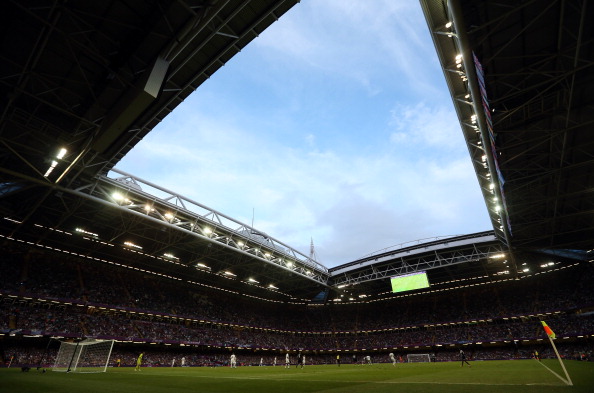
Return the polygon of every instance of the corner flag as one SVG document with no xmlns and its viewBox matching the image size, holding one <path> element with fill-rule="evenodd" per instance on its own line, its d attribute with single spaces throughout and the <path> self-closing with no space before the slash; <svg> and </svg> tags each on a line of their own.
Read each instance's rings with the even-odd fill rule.
<svg viewBox="0 0 594 393">
<path fill-rule="evenodd" d="M 557 337 L 556 336 L 555 334 L 547 324 L 545 321 L 541 321 L 542 325 L 544 329 L 544 330 L 549 337 L 553 339 Z"/>
</svg>

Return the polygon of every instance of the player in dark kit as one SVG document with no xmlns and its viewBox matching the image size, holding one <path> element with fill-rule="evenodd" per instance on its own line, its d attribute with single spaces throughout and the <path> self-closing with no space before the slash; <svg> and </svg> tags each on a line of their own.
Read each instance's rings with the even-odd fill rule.
<svg viewBox="0 0 594 393">
<path fill-rule="evenodd" d="M 296 367 L 302 366 L 300 367 L 303 368 L 303 357 L 300 351 L 297 356 L 297 363 Z"/>
<path fill-rule="evenodd" d="M 460 349 L 461 367 L 463 367 L 465 362 L 470 368 L 471 366 L 466 359 L 466 356 L 463 350 L 461 349 Z"/>
</svg>

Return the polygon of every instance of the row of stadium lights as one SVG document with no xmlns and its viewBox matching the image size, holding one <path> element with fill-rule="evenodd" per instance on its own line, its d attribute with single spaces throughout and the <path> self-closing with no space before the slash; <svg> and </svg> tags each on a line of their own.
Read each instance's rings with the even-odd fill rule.
<svg viewBox="0 0 594 393">
<path fill-rule="evenodd" d="M 255 247 L 250 249 L 250 246 L 242 241 L 233 242 L 233 239 L 228 238 L 226 239 L 237 245 L 237 248 L 245 252 L 253 251 L 254 255 L 258 256 L 258 254 L 262 255 L 266 260 L 275 261 L 280 265 L 292 270 L 294 270 L 297 266 L 293 261 L 276 258 L 269 252 L 263 252 L 258 248 Z M 128 205 L 134 204 L 135 203 L 117 191 L 112 194 L 112 198 L 119 204 L 124 203 Z M 203 235 L 209 238 L 217 238 L 218 234 L 213 231 L 210 227 L 204 226 L 203 228 L 199 228 Z M 169 223 L 175 223 L 180 221 L 172 212 L 166 212 L 161 216 Z M 148 214 L 152 213 L 156 213 L 160 214 L 154 207 L 149 204 L 145 204 L 144 209 Z M 222 274 L 228 277 L 236 277 L 234 273 L 227 271 L 222 272 Z M 200 263 L 196 268 L 210 270 L 210 267 Z M 314 275 L 312 271 L 308 269 L 304 269 L 306 275 L 310 276 Z M 258 283 L 256 280 L 248 278 L 248 282 L 255 284 Z M 278 289 L 272 283 L 267 287 L 274 289 Z M 196 226 L 193 222 L 190 226 L 193 232 Z"/>
<path fill-rule="evenodd" d="M 531 275 L 527 275 L 517 278 L 511 278 L 488 282 L 467 284 L 454 287 L 438 289 L 394 296 L 365 300 L 360 300 L 350 297 L 348 304 L 362 304 L 387 300 L 404 297 L 414 296 L 426 294 L 484 285 L 517 280 L 530 277 Z M 53 250 L 115 265 L 163 277 L 181 281 L 182 279 L 176 277 L 138 268 L 99 258 L 84 255 L 48 246 L 41 245 L 31 242 L 0 235 L 1 237 Z M 187 282 L 193 284 L 248 297 L 271 302 L 280 302 L 282 301 L 273 300 L 216 287 L 189 280 Z M 470 278 L 460 279 L 437 283 L 440 285 L 457 282 L 487 278 L 490 276 L 480 276 Z M 564 269 L 579 265 L 579 262 L 543 272 L 538 272 L 533 275 L 537 275 Z M 68 232 L 53 228 L 45 227 L 38 224 L 33 224 L 38 227 L 71 236 L 72 234 Z M 145 256 L 162 260 L 173 263 L 161 257 L 157 257 L 134 250 L 130 251 L 142 254 Z M 283 295 L 290 296 L 279 291 L 277 287 L 270 285 L 268 289 Z M 95 235 L 94 233 L 78 228 L 75 231 L 89 235 Z M 556 264 L 553 262 L 549 262 L 541 265 L 542 268 L 550 268 Z M 228 271 L 224 271 L 221 275 L 227 278 L 235 275 Z M 495 254 L 490 257 L 496 259 L 505 257 L 505 254 Z M 16 223 L 20 223 L 20 221 L 5 217 L 3 219 Z M 255 284 L 259 282 L 253 279 L 248 279 L 247 283 Z M 377 294 L 380 296 L 393 293 L 388 291 Z M 126 241 L 124 245 L 140 247 Z M 338 303 L 342 302 L 342 298 L 333 299 L 333 301 Z M 368 295 L 363 294 L 358 297 L 362 299 L 369 297 Z M 307 304 L 303 298 L 302 301 L 294 304 Z M 109 243 L 100 242 L 111 247 L 115 246 Z M 529 272 L 529 268 L 524 268 L 523 272 Z M 342 285 L 338 288 L 343 288 L 348 285 Z M 298 299 L 291 296 L 292 301 Z M 187 265 L 176 263 L 185 267 Z M 203 270 L 210 274 L 210 271 Z M 262 288 L 266 287 L 258 286 Z"/>
<path fill-rule="evenodd" d="M 492 199 L 493 204 L 492 208 L 498 216 L 497 221 L 499 224 L 499 229 L 503 232 L 503 225 L 500 214 L 501 210 L 501 206 L 494 190 L 495 186 L 491 177 L 490 171 L 488 170 L 487 155 L 483 153 L 481 160 L 483 168 L 487 170 L 485 176 L 489 183 L 489 190 L 493 196 Z M 467 83 L 468 79 L 463 69 L 463 55 L 460 53 L 455 56 L 455 61 L 457 72 L 460 75 L 462 82 Z M 477 114 L 472 114 L 470 118 L 470 125 L 480 136 L 480 130 L 477 124 Z M 446 33 L 449 38 L 457 37 L 456 33 L 452 31 L 453 22 L 449 21 L 445 25 Z M 466 89 L 467 93 L 463 96 L 467 100 L 472 100 L 472 98 L 468 88 Z M 479 137 L 478 147 L 484 151 L 484 147 L 482 146 L 482 142 Z"/>
<path fill-rule="evenodd" d="M 153 275 L 178 281 L 183 281 L 182 279 L 172 276 L 120 263 L 101 258 L 93 257 L 78 253 L 50 246 L 39 244 L 32 242 L 7 236 L 0 234 L 0 238 L 27 244 L 33 246 L 71 255 L 82 258 L 112 265 Z M 283 301 L 273 300 L 252 295 L 229 290 L 208 285 L 189 280 L 185 282 L 192 284 L 211 288 L 217 290 L 231 293 L 265 301 L 276 303 L 284 303 Z M 44 227 L 40 225 L 36 224 L 36 226 L 69 235 L 73 235 L 71 233 L 51 228 Z M 273 290 L 273 291 L 283 295 L 288 296 L 293 300 L 300 300 L 279 291 Z M 305 304 L 303 298 L 301 302 L 294 302 L 294 304 Z M 18 222 L 17 220 L 7 218 L 9 221 Z M 113 244 L 104 243 L 113 247 Z"/>
<path fill-rule="evenodd" d="M 438 289 L 413 293 L 394 295 L 393 292 L 389 291 L 379 293 L 378 296 L 389 295 L 389 299 L 421 295 L 427 293 L 431 293 L 483 285 L 490 284 L 491 282 L 476 283 L 461 285 L 455 287 Z M 434 284 L 435 285 L 443 285 L 468 281 L 478 280 L 491 277 L 488 275 L 480 276 L 445 281 Z M 367 303 L 388 300 L 385 298 L 379 298 L 371 300 L 356 301 L 360 299 L 351 296 L 347 299 L 352 303 Z M 550 269 L 561 262 L 547 262 L 541 264 L 540 267 L 544 269 Z M 491 254 L 488 258 L 495 259 L 502 259 L 506 257 L 505 253 Z M 341 295 L 331 301 L 338 303 L 345 301 L 345 295 Z M 529 273 L 530 269 L 527 265 L 527 263 L 522 263 L 522 273 Z M 495 273 L 494 276 L 506 275 L 510 274 L 510 270 L 504 270 Z M 520 278 L 510 278 L 496 281 L 492 283 L 514 280 L 518 280 Z M 362 294 L 357 296 L 361 299 L 367 298 L 369 295 Z M 349 284 L 342 284 L 337 287 L 341 289 L 349 286 Z M 561 267 L 550 271 L 557 271 L 566 267 Z M 532 275 L 537 275 L 545 272 L 538 272 Z M 522 278 L 532 276 L 528 274 L 522 277 Z M 502 262 L 507 265 L 507 259 Z M 568 266 L 569 267 L 576 265 L 576 264 Z"/>
<path fill-rule="evenodd" d="M 147 270 L 107 260 L 102 258 L 92 257 L 82 254 L 49 246 L 42 245 L 27 241 L 6 236 L 0 235 L 0 237 L 56 251 L 98 261 L 147 273 L 177 280 L 181 279 L 168 275 Z M 142 247 L 131 242 L 125 241 L 123 249 L 132 252 L 154 259 L 158 259 L 169 263 L 173 263 L 187 268 L 187 266 L 178 262 L 178 258 L 169 253 L 163 255 L 167 258 L 153 256 L 142 252 Z M 97 242 L 107 246 L 114 247 L 114 244 L 100 241 L 97 234 L 81 228 L 76 228 L 75 232 L 81 234 L 85 240 Z M 272 284 L 267 287 L 260 286 L 255 279 L 251 278 L 244 282 L 287 296 L 294 300 L 300 300 L 280 291 L 279 288 Z M 280 302 L 275 300 L 271 300 L 252 295 L 244 294 L 237 292 L 211 286 L 205 285 L 210 288 L 255 298 L 272 302 Z M 34 226 L 47 230 L 63 234 L 72 237 L 72 233 L 58 229 L 48 227 L 38 224 L 34 224 Z M 8 217 L 4 217 L 5 220 L 19 224 L 22 222 Z M 222 277 L 230 278 L 231 272 L 227 271 L 222 273 Z M 188 281 L 188 283 L 203 285 L 193 281 Z M 305 302 L 305 298 L 300 301 Z"/>
</svg>

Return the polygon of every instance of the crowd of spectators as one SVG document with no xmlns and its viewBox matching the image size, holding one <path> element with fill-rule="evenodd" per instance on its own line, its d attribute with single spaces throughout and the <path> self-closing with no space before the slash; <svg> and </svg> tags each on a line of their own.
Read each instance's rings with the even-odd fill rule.
<svg viewBox="0 0 594 393">
<path fill-rule="evenodd" d="M 422 347 L 433 348 L 498 341 L 506 354 L 512 349 L 516 355 L 520 353 L 516 343 L 525 340 L 541 340 L 547 338 L 535 314 L 554 313 L 546 318 L 558 335 L 573 338 L 594 335 L 594 315 L 580 311 L 594 308 L 593 267 L 589 264 L 515 281 L 471 287 L 365 303 L 339 304 L 311 307 L 302 304 L 274 303 L 188 284 L 173 283 L 167 279 L 106 265 L 61 259 L 55 255 L 8 251 L 0 258 L 0 332 L 15 335 L 115 338 L 119 340 L 192 345 L 197 347 L 267 349 L 277 354 L 287 350 L 325 351 L 382 350 Z M 197 357 L 194 363 L 201 365 L 226 361 L 215 358 Z M 158 363 L 162 365 L 171 360 L 173 355 L 166 353 Z M 499 356 L 497 350 L 489 349 L 483 357 Z M 323 355 L 312 356 L 312 362 L 322 361 Z M 268 363 L 272 363 L 272 355 L 268 355 Z"/>
</svg>

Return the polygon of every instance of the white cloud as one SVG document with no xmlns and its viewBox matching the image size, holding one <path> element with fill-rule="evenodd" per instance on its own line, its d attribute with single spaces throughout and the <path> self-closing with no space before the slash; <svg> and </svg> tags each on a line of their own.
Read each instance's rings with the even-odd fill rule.
<svg viewBox="0 0 594 393">
<path fill-rule="evenodd" d="M 464 149 L 464 141 L 459 123 L 456 117 L 452 107 L 447 107 L 442 104 L 431 107 L 423 102 L 412 105 L 408 105 L 398 104 L 392 111 L 391 124 L 395 130 L 390 137 L 393 142 L 399 142 L 406 141 L 431 145 L 437 145 L 447 148 L 456 148 L 459 150 Z"/>
<path fill-rule="evenodd" d="M 184 102 L 126 156 L 118 167 L 219 211 L 256 228 L 307 255 L 312 236 L 320 262 L 330 266 L 351 261 L 371 252 L 415 239 L 488 230 L 489 222 L 464 141 L 439 68 L 418 4 L 405 1 L 333 1 L 304 2 L 297 5 Z"/>
</svg>

